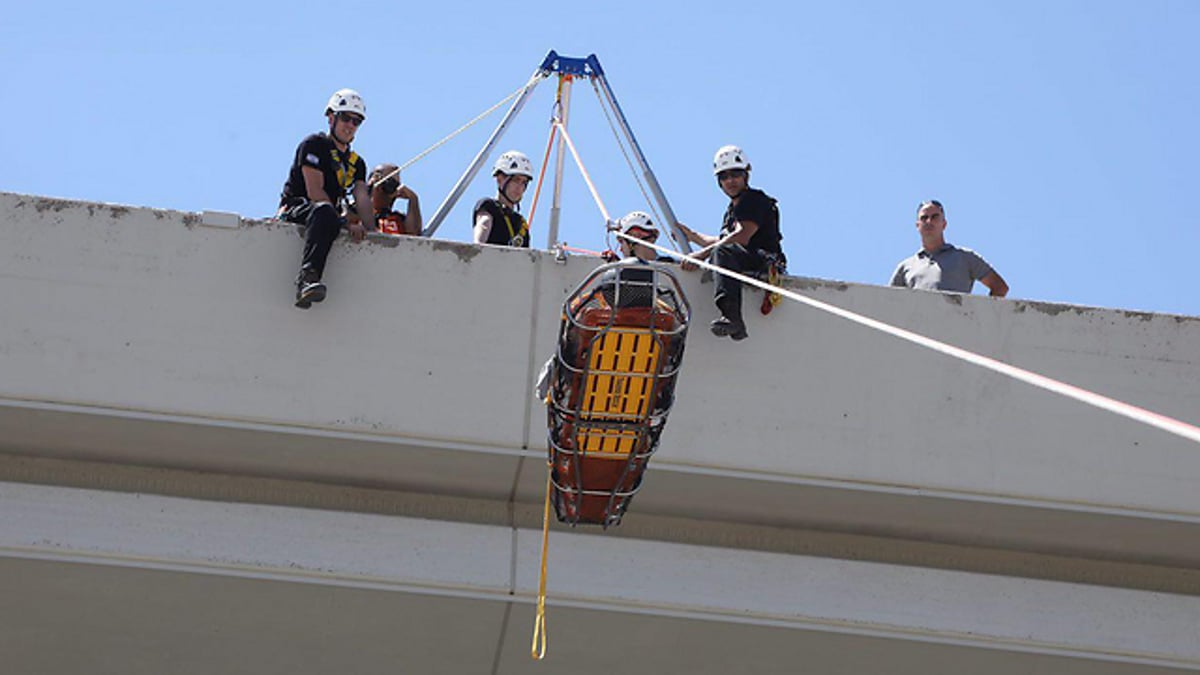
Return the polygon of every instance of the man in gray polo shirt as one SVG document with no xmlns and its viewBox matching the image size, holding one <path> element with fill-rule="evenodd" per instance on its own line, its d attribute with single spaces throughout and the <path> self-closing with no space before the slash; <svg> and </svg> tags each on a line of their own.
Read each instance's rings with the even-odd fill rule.
<svg viewBox="0 0 1200 675">
<path fill-rule="evenodd" d="M 922 249 L 912 256 L 900 262 L 891 279 L 890 285 L 920 289 L 970 293 L 976 279 L 986 286 L 993 297 L 1004 297 L 1008 291 L 1008 284 L 981 256 L 969 249 L 957 247 L 945 242 L 944 231 L 947 225 L 943 205 L 935 200 L 920 203 L 916 225 L 922 240 Z"/>
</svg>

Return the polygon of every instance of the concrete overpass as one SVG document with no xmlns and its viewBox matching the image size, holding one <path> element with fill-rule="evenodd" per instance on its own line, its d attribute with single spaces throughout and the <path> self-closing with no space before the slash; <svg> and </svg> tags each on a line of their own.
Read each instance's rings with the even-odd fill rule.
<svg viewBox="0 0 1200 675">
<path fill-rule="evenodd" d="M 1162 673 L 1200 670 L 1200 446 L 797 305 L 750 321 L 751 340 L 736 344 L 696 330 L 690 340 L 674 413 L 641 492 L 621 526 L 607 532 L 554 527 L 550 547 L 549 656 L 541 663 L 529 659 L 544 477 L 544 413 L 531 397 L 532 379 L 553 344 L 560 300 L 593 264 L 577 257 L 559 265 L 550 254 L 411 239 L 336 244 L 327 276 L 331 298 L 306 312 L 291 308 L 291 280 L 301 243 L 294 227 L 274 223 L 0 193 L 0 590 L 0 647 L 9 673 L 611 672 L 724 673 Z M 788 286 L 818 299 L 1189 422 L 1200 425 L 1200 318 L 927 293 L 809 279 L 790 279 Z M 710 288 L 693 275 L 686 282 L 700 323 L 711 319 Z"/>
</svg>

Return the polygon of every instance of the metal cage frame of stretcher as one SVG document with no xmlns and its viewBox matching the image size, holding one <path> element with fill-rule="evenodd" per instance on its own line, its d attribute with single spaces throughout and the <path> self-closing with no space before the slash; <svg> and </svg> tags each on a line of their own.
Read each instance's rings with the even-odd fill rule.
<svg viewBox="0 0 1200 675">
<path fill-rule="evenodd" d="M 553 502 L 558 519 L 573 526 L 580 523 L 599 524 L 605 527 L 618 524 L 640 486 L 643 472 L 658 443 L 674 399 L 674 387 L 682 358 L 692 310 L 670 264 L 632 260 L 600 266 L 589 275 L 564 302 L 552 379 L 547 398 L 549 459 Z"/>
</svg>

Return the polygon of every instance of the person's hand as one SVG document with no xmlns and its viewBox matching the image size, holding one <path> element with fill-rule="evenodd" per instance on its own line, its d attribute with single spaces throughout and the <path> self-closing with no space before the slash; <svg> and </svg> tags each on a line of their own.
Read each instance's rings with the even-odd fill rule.
<svg viewBox="0 0 1200 675">
<path fill-rule="evenodd" d="M 347 227 L 354 242 L 361 242 L 366 237 L 366 230 L 361 222 L 352 222 L 347 224 Z"/>
<path fill-rule="evenodd" d="M 693 237 L 695 233 L 687 226 L 684 223 L 676 221 L 676 225 L 679 229 L 684 235 L 687 240 L 694 243 Z"/>
<path fill-rule="evenodd" d="M 614 251 L 610 250 L 606 250 L 601 253 L 600 257 L 607 262 L 614 262 L 619 260 L 619 256 Z"/>
<path fill-rule="evenodd" d="M 681 260 L 681 268 L 685 271 L 694 271 L 700 268 L 696 263 L 686 257 Z"/>
<path fill-rule="evenodd" d="M 416 193 L 408 186 L 402 183 L 396 191 L 396 197 L 408 200 L 417 199 Z"/>
</svg>

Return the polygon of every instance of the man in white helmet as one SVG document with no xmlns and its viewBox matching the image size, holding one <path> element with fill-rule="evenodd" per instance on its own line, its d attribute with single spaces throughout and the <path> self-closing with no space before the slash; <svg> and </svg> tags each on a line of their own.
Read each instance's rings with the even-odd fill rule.
<svg viewBox="0 0 1200 675">
<path fill-rule="evenodd" d="M 480 199 L 475 205 L 473 212 L 473 242 L 529 248 L 529 231 L 527 222 L 518 211 L 520 202 L 533 176 L 533 164 L 526 155 L 518 151 L 509 151 L 502 154 L 495 163 L 493 174 L 497 184 L 497 197 Z"/>
<path fill-rule="evenodd" d="M 703 259 L 711 256 L 713 265 L 736 272 L 752 275 L 766 272 L 772 261 L 785 262 L 781 246 L 782 235 L 779 226 L 779 213 L 775 199 L 758 189 L 751 188 L 748 183 L 751 164 L 743 151 L 737 146 L 728 145 L 718 149 L 714 158 L 713 172 L 722 191 L 730 198 L 719 236 L 701 235 L 680 222 L 679 226 L 689 241 L 704 247 L 692 256 Z M 742 315 L 742 282 L 726 275 L 718 274 L 715 285 L 715 303 L 721 315 L 710 326 L 716 336 L 729 336 L 735 341 L 745 339 L 748 335 Z"/>
<path fill-rule="evenodd" d="M 654 248 L 619 237 L 619 247 L 622 258 L 619 264 L 603 273 L 597 280 L 593 294 L 583 298 L 577 298 L 572 310 L 598 296 L 603 299 L 603 306 L 622 308 L 639 307 L 651 307 L 656 296 L 660 298 L 674 295 L 675 291 L 663 283 L 650 266 L 642 263 L 658 262 L 675 263 L 674 258 L 658 255 Z M 652 243 L 659 237 L 659 231 L 648 214 L 641 211 L 632 211 L 616 222 L 618 231 L 633 238 Z M 545 400 L 552 381 L 557 375 L 557 356 L 551 356 L 544 364 L 539 374 L 535 388 L 535 397 L 539 400 Z M 564 353 L 574 355 L 576 348 L 572 342 L 564 346 Z M 615 263 L 615 254 L 608 250 L 604 260 Z"/>
<path fill-rule="evenodd" d="M 325 110 L 330 132 L 309 135 L 300 143 L 281 195 L 278 217 L 305 226 L 305 243 L 297 285 L 295 306 L 304 309 L 325 298 L 327 288 L 321 281 L 327 257 L 334 241 L 345 225 L 355 241 L 361 241 L 368 229 L 375 230 L 375 221 L 366 184 L 366 163 L 350 147 L 358 129 L 365 119 L 365 105 L 360 95 L 352 89 L 340 89 L 330 98 Z M 352 193 L 358 214 L 358 222 L 348 223 L 342 215 L 348 193 Z"/>
<path fill-rule="evenodd" d="M 632 211 L 617 222 L 618 232 L 653 244 L 659 236 L 659 231 L 648 214 L 641 211 Z M 673 258 L 666 256 L 661 256 L 652 248 L 643 244 L 633 243 L 623 238 L 619 238 L 619 247 L 622 259 L 636 258 L 641 261 L 650 262 L 674 262 Z"/>
</svg>

